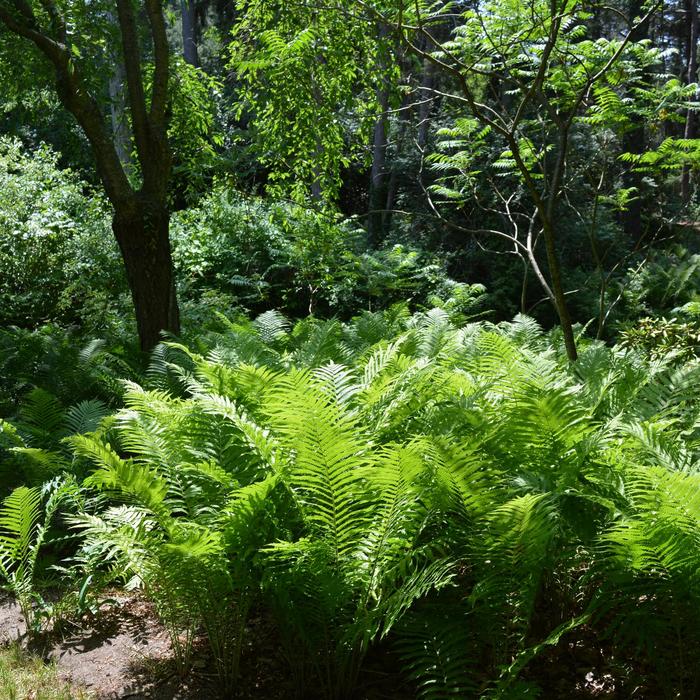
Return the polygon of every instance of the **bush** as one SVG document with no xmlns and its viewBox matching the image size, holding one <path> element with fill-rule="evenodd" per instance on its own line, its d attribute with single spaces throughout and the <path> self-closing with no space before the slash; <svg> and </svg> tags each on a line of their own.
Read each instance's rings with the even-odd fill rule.
<svg viewBox="0 0 700 700">
<path fill-rule="evenodd" d="M 628 328 L 620 333 L 622 346 L 643 349 L 651 358 L 656 359 L 670 356 L 680 361 L 684 361 L 700 356 L 700 324 L 696 321 L 681 322 L 674 318 L 668 319 L 660 318 L 656 319 L 648 318 L 642 318 L 635 325 Z"/>
<path fill-rule="evenodd" d="M 674 315 L 676 308 L 698 300 L 698 291 L 700 287 L 700 255 L 680 245 L 674 245 L 667 248 L 653 251 L 647 264 L 637 269 L 630 270 L 623 285 L 623 318 L 634 319 L 644 316 L 665 316 Z"/>
<path fill-rule="evenodd" d="M 151 390 L 130 384 L 124 409 L 104 431 L 71 439 L 78 455 L 96 466 L 85 485 L 101 493 L 103 506 L 76 519 L 86 536 L 83 559 L 145 586 L 182 648 L 183 664 L 195 629 L 203 624 L 226 684 L 235 680 L 249 606 L 262 604 L 274 612 L 285 652 L 303 697 L 315 686 L 326 699 L 352 696 L 364 658 L 383 640 L 392 640 L 420 697 L 522 697 L 549 680 L 529 671 L 535 660 L 556 648 L 571 650 L 592 634 L 618 666 L 646 670 L 642 684 L 649 697 L 698 685 L 699 590 L 696 576 L 700 527 L 697 360 L 677 366 L 667 357 L 651 362 L 635 351 L 582 340 L 578 364 L 569 364 L 560 345 L 525 316 L 503 324 L 453 324 L 444 308 L 409 316 L 404 306 L 385 313 L 366 312 L 351 323 L 306 319 L 294 327 L 278 312 L 267 312 L 251 322 L 241 317 L 210 337 L 202 355 L 177 344 L 158 349 L 149 372 Z M 621 671 L 621 692 L 632 691 Z"/>
<path fill-rule="evenodd" d="M 463 295 L 470 285 L 456 285 L 447 275 L 445 262 L 437 256 L 398 244 L 379 251 L 367 250 L 364 232 L 330 216 L 289 204 L 267 204 L 257 199 L 245 199 L 219 188 L 197 208 L 175 213 L 172 224 L 174 258 L 187 300 L 197 299 L 207 288 L 227 296 L 254 312 L 273 307 L 284 307 L 294 317 L 310 313 L 348 318 L 362 308 L 380 309 L 405 299 L 415 306 L 424 305 L 431 294 L 448 299 L 453 293 Z"/>
<path fill-rule="evenodd" d="M 28 155 L 17 140 L 0 139 L 0 325 L 34 326 L 46 320 L 58 320 L 67 324 L 87 321 L 90 327 L 114 324 L 118 315 L 113 311 L 114 301 L 126 291 L 119 254 L 108 223 L 107 212 L 103 199 L 92 192 L 72 171 L 59 169 L 57 155 L 44 145 Z"/>
</svg>

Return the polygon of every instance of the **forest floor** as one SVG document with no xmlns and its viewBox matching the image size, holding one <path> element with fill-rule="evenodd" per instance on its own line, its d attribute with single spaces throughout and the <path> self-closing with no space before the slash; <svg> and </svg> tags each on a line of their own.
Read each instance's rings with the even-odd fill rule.
<svg viewBox="0 0 700 700">
<path fill-rule="evenodd" d="M 223 694 L 215 688 L 213 669 L 208 662 L 201 643 L 195 642 L 192 667 L 186 677 L 179 677 L 169 634 L 158 620 L 153 607 L 139 593 L 110 592 L 111 603 L 102 606 L 97 616 L 77 623 L 65 623 L 33 644 L 32 652 L 52 664 L 57 683 L 67 683 L 68 694 L 55 697 L 85 700 L 209 700 L 236 698 L 243 700 L 280 700 L 294 696 L 294 689 L 272 622 L 253 615 L 246 630 L 246 640 L 241 661 L 242 674 L 234 694 Z M 614 678 L 605 672 L 605 664 L 594 640 L 588 638 L 578 650 L 565 645 L 544 655 L 532 665 L 531 672 L 546 687 L 545 698 L 587 698 L 652 697 L 644 694 L 616 692 Z M 385 657 L 368 669 L 361 697 L 365 700 L 409 700 L 414 696 L 392 669 L 384 666 Z M 26 629 L 18 607 L 9 597 L 0 597 L 0 648 L 25 637 Z"/>
<path fill-rule="evenodd" d="M 77 696 L 82 690 L 89 699 L 102 700 L 217 700 L 223 696 L 214 687 L 212 670 L 195 642 L 192 669 L 184 679 L 178 675 L 173 650 L 167 631 L 158 621 L 153 606 L 137 594 L 116 593 L 111 597 L 115 602 L 103 608 L 90 624 L 64 624 L 61 629 L 45 635 L 31 646 L 33 651 L 54 665 L 58 679 L 71 685 Z M 270 625 L 263 620 L 253 618 L 250 623 L 248 642 L 243 652 L 242 667 L 244 671 L 235 697 L 273 700 L 290 697 L 289 679 L 275 650 Z M 6 645 L 24 636 L 26 628 L 17 605 L 8 598 L 0 599 L 0 644 Z"/>
</svg>

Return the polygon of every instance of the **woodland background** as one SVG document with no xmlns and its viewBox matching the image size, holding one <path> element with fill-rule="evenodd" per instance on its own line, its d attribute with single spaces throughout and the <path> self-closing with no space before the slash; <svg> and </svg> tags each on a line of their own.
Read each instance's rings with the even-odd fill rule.
<svg viewBox="0 0 700 700">
<path fill-rule="evenodd" d="M 244 646 L 256 644 L 256 620 L 274 630 L 276 671 L 298 697 L 382 697 L 388 682 L 410 697 L 697 697 L 700 516 L 700 151 L 698 83 L 698 9 L 695 1 L 478 0 L 430 3 L 423 0 L 183 0 L 180 4 L 150 0 L 0 0 L 0 494 L 0 579 L 21 608 L 26 647 L 98 618 L 111 591 L 140 591 L 170 635 L 173 668 L 187 679 L 195 650 L 205 649 L 212 693 L 248 695 Z M 0 660 L 0 682 L 19 697 L 18 653 Z"/>
</svg>

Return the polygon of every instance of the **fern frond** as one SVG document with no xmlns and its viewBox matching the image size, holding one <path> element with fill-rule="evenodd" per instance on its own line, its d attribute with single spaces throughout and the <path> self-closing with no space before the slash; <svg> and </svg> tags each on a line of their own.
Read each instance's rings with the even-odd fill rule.
<svg viewBox="0 0 700 700">
<path fill-rule="evenodd" d="M 101 422 L 110 412 L 107 406 L 101 400 L 93 399 L 81 402 L 67 409 L 65 415 L 65 423 L 69 434 L 80 434 L 92 432 L 96 430 Z"/>
<path fill-rule="evenodd" d="M 328 397 L 307 372 L 293 372 L 277 382 L 275 394 L 266 403 L 264 409 L 273 429 L 288 452 L 291 466 L 288 477 L 303 506 L 303 514 L 313 531 L 331 543 L 337 560 L 348 556 L 356 546 L 358 530 L 362 530 L 368 517 L 361 488 L 362 470 L 368 463 L 367 442 L 362 440 L 362 434 L 355 419 L 340 406 L 331 402 Z"/>
<path fill-rule="evenodd" d="M 0 510 L 0 567 L 5 578 L 9 576 L 11 571 L 26 568 L 29 562 L 32 546 L 36 538 L 43 512 L 42 505 L 42 493 L 40 488 L 19 487 L 3 500 Z"/>
<path fill-rule="evenodd" d="M 79 435 L 70 439 L 77 453 L 88 458 L 96 464 L 98 468 L 87 480 L 87 485 L 116 490 L 140 503 L 158 515 L 167 515 L 168 511 L 165 502 L 168 491 L 168 484 L 148 466 L 121 459 L 109 446 L 91 437 Z"/>
<path fill-rule="evenodd" d="M 283 314 L 276 310 L 270 310 L 261 314 L 253 321 L 253 325 L 263 341 L 268 344 L 273 344 L 287 337 L 291 325 L 289 321 Z"/>
<path fill-rule="evenodd" d="M 314 370 L 314 376 L 319 379 L 332 400 L 336 403 L 343 405 L 349 404 L 354 396 L 360 391 L 360 387 L 357 383 L 354 371 L 350 368 L 334 363 L 330 363 Z"/>
<path fill-rule="evenodd" d="M 453 603 L 450 607 L 437 605 L 428 606 L 408 616 L 398 630 L 397 650 L 402 660 L 406 675 L 416 683 L 419 699 L 424 700 L 440 700 L 444 698 L 478 697 L 479 688 L 476 671 L 478 650 L 474 650 L 474 634 L 471 628 L 473 621 Z"/>
</svg>

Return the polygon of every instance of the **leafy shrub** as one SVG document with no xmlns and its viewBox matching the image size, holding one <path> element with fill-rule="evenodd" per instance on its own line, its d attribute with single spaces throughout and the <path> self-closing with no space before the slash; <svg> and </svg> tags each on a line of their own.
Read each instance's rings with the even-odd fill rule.
<svg viewBox="0 0 700 700">
<path fill-rule="evenodd" d="M 505 324 L 453 324 L 443 308 L 409 316 L 404 305 L 383 313 L 367 312 L 351 323 L 307 319 L 293 328 L 278 312 L 267 312 L 252 322 L 241 318 L 209 336 L 200 354 L 174 343 L 156 352 L 149 374 L 152 390 L 130 385 L 126 407 L 106 433 L 72 439 L 79 454 L 98 467 L 86 485 L 114 498 L 111 506 L 79 516 L 86 560 L 111 562 L 114 574 L 141 583 L 156 602 L 175 639 L 187 641 L 202 624 L 229 688 L 236 677 L 246 614 L 251 605 L 265 605 L 275 613 L 283 646 L 302 696 L 315 686 L 325 698 L 347 697 L 355 691 L 364 657 L 383 639 L 392 640 L 420 697 L 516 696 L 535 692 L 544 679 L 528 670 L 536 659 L 593 631 L 614 658 L 648 671 L 645 683 L 650 696 L 658 692 L 660 679 L 673 691 L 698 685 L 696 552 L 700 534 L 700 511 L 697 503 L 700 407 L 695 392 L 700 373 L 697 360 L 678 366 L 665 357 L 650 361 L 637 351 L 583 341 L 578 364 L 568 364 L 560 346 L 526 316 Z"/>
<path fill-rule="evenodd" d="M 670 315 L 674 313 L 674 309 L 697 300 L 698 290 L 700 286 L 700 255 L 680 245 L 674 245 L 664 249 L 654 250 L 648 263 L 629 271 L 623 290 L 623 300 L 626 317 L 634 319 L 644 316 Z"/>
<path fill-rule="evenodd" d="M 447 277 L 444 260 L 420 250 L 397 245 L 379 251 L 367 251 L 364 232 L 323 213 L 319 213 L 291 204 L 266 204 L 257 199 L 243 199 L 223 189 L 216 189 L 199 207 L 176 213 L 172 221 L 173 255 L 188 298 L 197 299 L 204 289 L 228 295 L 243 306 L 255 310 L 272 307 L 285 307 L 292 315 L 303 316 L 309 313 L 347 317 L 357 312 L 358 308 L 379 309 L 406 299 L 417 305 L 425 304 L 430 295 L 449 298 L 456 289 L 469 289 L 470 285 L 459 285 Z"/>
<path fill-rule="evenodd" d="M 2 139 L 0 143 L 0 325 L 34 326 L 49 319 L 71 323 L 88 319 L 105 330 L 110 313 L 115 323 L 114 300 L 126 291 L 118 251 L 109 227 L 105 205 L 100 197 L 90 193 L 88 187 L 72 171 L 59 169 L 57 155 L 44 145 L 29 155 L 18 141 Z"/>
<path fill-rule="evenodd" d="M 627 347 L 638 348 L 642 349 L 655 359 L 670 355 L 679 360 L 685 360 L 700 356 L 700 323 L 691 321 L 682 322 L 674 318 L 669 319 L 659 318 L 641 318 L 635 326 L 622 331 L 620 335 L 622 344 Z"/>
</svg>

